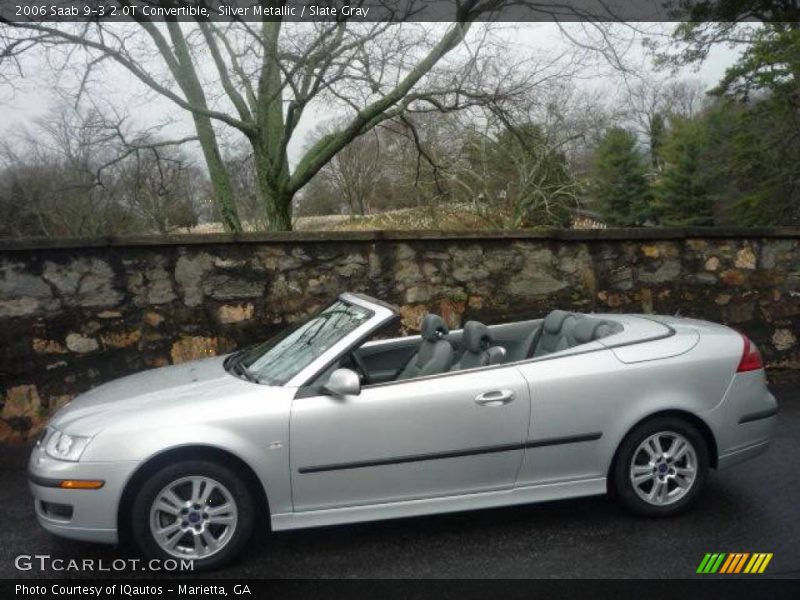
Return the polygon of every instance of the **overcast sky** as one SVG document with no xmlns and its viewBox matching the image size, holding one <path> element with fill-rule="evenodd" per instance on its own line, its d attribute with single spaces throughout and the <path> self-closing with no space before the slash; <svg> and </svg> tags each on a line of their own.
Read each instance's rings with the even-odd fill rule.
<svg viewBox="0 0 800 600">
<path fill-rule="evenodd" d="M 180 136 L 193 134 L 191 122 L 187 114 L 169 101 L 151 92 L 122 68 L 109 66 L 102 72 L 102 80 L 99 84 L 101 92 L 95 95 L 100 101 L 123 108 L 123 112 L 136 116 L 139 126 L 149 126 L 173 117 L 175 122 L 160 131 L 161 135 Z M 58 82 L 43 60 L 31 56 L 25 65 L 28 76 L 14 92 L 0 82 L 0 135 L 6 136 L 31 124 L 60 101 L 53 84 Z M 507 36 L 510 53 L 556 53 L 568 47 L 568 43 L 553 23 L 531 23 L 503 29 L 503 35 Z M 710 88 L 718 81 L 726 68 L 736 59 L 736 53 L 723 47 L 712 52 L 709 58 L 697 72 L 687 70 L 678 76 L 697 78 Z M 295 164 L 307 142 L 309 134 L 320 122 L 336 116 L 325 107 L 317 105 L 306 112 L 289 148 L 290 161 Z M 620 87 L 620 77 L 610 69 L 596 66 L 587 69 L 577 81 L 577 85 L 588 90 L 600 89 L 612 97 Z M 654 72 L 645 51 L 637 44 L 628 49 L 627 58 L 630 63 L 639 66 L 644 73 L 651 71 L 654 77 L 666 78 L 667 74 Z"/>
</svg>

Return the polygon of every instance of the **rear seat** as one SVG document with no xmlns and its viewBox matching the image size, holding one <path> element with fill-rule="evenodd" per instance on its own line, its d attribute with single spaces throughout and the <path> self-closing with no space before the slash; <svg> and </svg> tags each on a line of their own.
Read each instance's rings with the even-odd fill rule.
<svg viewBox="0 0 800 600">
<path fill-rule="evenodd" d="M 589 316 L 567 312 L 562 310 L 555 310 L 547 315 L 538 331 L 531 340 L 527 355 L 529 357 L 538 357 L 557 352 L 593 341 L 619 331 L 619 326 L 609 321 Z"/>
</svg>

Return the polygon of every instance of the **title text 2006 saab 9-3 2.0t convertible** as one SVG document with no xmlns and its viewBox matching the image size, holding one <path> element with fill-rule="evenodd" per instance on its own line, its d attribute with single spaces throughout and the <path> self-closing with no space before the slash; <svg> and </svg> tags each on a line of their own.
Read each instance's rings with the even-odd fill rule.
<svg viewBox="0 0 800 600">
<path fill-rule="evenodd" d="M 613 492 L 628 509 L 651 516 L 673 515 L 694 500 L 710 467 L 725 468 L 764 451 L 776 421 L 777 403 L 767 389 L 759 350 L 744 336 L 726 327 L 702 321 L 670 317 L 552 312 L 544 318 L 489 326 L 470 320 L 462 330 L 449 332 L 443 319 L 430 313 L 422 321 L 421 336 L 386 338 L 386 327 L 398 317 L 395 307 L 362 295 L 346 293 L 322 312 L 268 341 L 231 355 L 136 374 L 95 388 L 57 412 L 35 448 L 29 464 L 30 483 L 40 524 L 53 533 L 77 539 L 114 543 L 127 532 L 146 555 L 195 559 L 195 568 L 218 566 L 241 550 L 261 514 L 268 515 L 273 529 L 279 530 L 534 502 Z"/>
</svg>

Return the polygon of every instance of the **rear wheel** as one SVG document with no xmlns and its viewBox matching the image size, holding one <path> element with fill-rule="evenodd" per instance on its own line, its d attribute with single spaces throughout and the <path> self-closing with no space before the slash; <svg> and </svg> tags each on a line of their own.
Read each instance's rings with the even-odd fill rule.
<svg viewBox="0 0 800 600">
<path fill-rule="evenodd" d="M 648 516 L 670 516 L 685 510 L 695 500 L 706 477 L 709 463 L 708 448 L 703 436 L 694 425 L 682 419 L 674 417 L 658 417 L 645 422 L 635 428 L 625 439 L 620 447 L 612 472 L 612 481 L 617 497 L 626 508 L 636 513 Z"/>
<path fill-rule="evenodd" d="M 227 467 L 214 462 L 197 460 L 181 462 L 164 468 L 152 475 L 143 485 L 133 503 L 131 528 L 137 544 L 145 555 L 155 558 L 192 559 L 195 571 L 223 566 L 242 550 L 253 530 L 255 506 L 249 490 L 244 481 Z"/>
</svg>

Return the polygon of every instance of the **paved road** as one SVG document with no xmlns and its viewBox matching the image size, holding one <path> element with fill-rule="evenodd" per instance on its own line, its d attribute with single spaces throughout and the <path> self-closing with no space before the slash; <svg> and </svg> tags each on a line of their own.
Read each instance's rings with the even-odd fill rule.
<svg viewBox="0 0 800 600">
<path fill-rule="evenodd" d="M 233 578 L 404 577 L 418 578 L 467 577 L 691 577 L 704 553 L 717 551 L 774 552 L 768 575 L 800 578 L 800 384 L 786 379 L 772 387 L 781 404 L 777 436 L 769 452 L 732 470 L 712 474 L 695 510 L 670 520 L 652 520 L 631 517 L 604 497 L 449 515 L 273 534 L 253 543 L 242 561 L 210 576 Z M 28 449 L 0 451 L 0 504 L 3 514 L 0 524 L 0 577 L 48 576 L 48 573 L 16 572 L 13 558 L 20 554 L 46 554 L 60 558 L 114 558 L 134 556 L 131 551 L 61 540 L 46 533 L 37 526 L 26 486 L 25 465 Z"/>
</svg>

